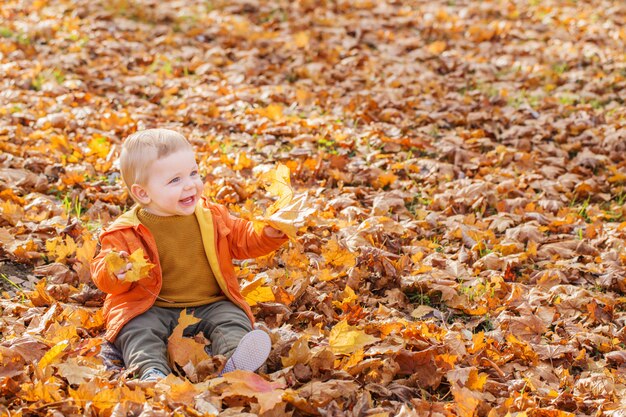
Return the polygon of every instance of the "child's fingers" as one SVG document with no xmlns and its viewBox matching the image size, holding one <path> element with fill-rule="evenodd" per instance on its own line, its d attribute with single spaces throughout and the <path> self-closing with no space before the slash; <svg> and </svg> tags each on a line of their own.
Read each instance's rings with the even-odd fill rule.
<svg viewBox="0 0 626 417">
<path fill-rule="evenodd" d="M 130 262 L 126 264 L 124 268 L 122 268 L 115 273 L 116 277 L 119 279 L 123 279 L 128 271 L 132 269 L 132 262 L 131 264 Z"/>
</svg>

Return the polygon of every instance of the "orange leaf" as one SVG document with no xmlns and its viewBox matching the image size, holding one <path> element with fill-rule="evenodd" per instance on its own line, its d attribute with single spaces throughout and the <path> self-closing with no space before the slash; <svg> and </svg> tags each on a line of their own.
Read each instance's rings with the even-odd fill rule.
<svg viewBox="0 0 626 417">
<path fill-rule="evenodd" d="M 258 114 L 265 117 L 273 121 L 279 120 L 283 118 L 282 106 L 278 104 L 271 104 L 265 108 L 255 110 Z"/>
<path fill-rule="evenodd" d="M 194 366 L 206 359 L 209 359 L 209 355 L 206 353 L 204 345 L 190 338 L 183 337 L 183 331 L 189 326 L 197 323 L 201 320 L 188 313 L 184 308 L 179 317 L 178 324 L 174 329 L 168 340 L 168 346 L 167 348 L 169 356 L 171 362 L 179 365 L 182 367 L 191 362 Z"/>
<path fill-rule="evenodd" d="M 131 402 L 141 404 L 146 401 L 145 395 L 139 387 L 134 390 L 122 385 L 121 387 L 109 389 L 104 389 L 100 391 L 93 397 L 92 402 L 95 407 L 100 410 L 107 410 L 114 407 L 120 403 Z"/>
<path fill-rule="evenodd" d="M 445 51 L 447 47 L 447 43 L 444 41 L 436 41 L 429 44 L 427 48 L 429 52 L 435 55 L 438 55 Z"/>
<path fill-rule="evenodd" d="M 186 379 L 179 378 L 172 374 L 169 374 L 166 378 L 159 382 L 159 386 L 167 388 L 165 392 L 168 398 L 174 402 L 186 404 L 193 403 L 194 398 L 200 391 L 190 382 Z"/>
</svg>

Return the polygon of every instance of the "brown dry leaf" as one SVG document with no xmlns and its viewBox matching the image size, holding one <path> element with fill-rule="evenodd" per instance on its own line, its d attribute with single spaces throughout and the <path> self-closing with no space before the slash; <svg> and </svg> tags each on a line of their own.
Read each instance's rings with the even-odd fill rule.
<svg viewBox="0 0 626 417">
<path fill-rule="evenodd" d="M 78 385 L 91 380 L 98 376 L 103 374 L 104 366 L 93 360 L 86 363 L 84 360 L 77 358 L 70 358 L 66 361 L 55 365 L 59 375 L 67 380 L 70 385 Z"/>
<path fill-rule="evenodd" d="M 334 380 L 324 382 L 320 381 L 313 381 L 305 385 L 298 389 L 296 397 L 287 397 L 287 401 L 295 406 L 304 410 L 312 409 L 314 410 L 325 406 L 334 400 L 345 399 L 349 398 L 357 389 L 358 385 L 354 381 Z M 302 404 L 302 399 L 305 399 L 305 404 Z"/>
<path fill-rule="evenodd" d="M 403 375 L 413 375 L 422 386 L 429 387 L 436 387 L 441 383 L 442 376 L 435 363 L 435 356 L 436 352 L 432 349 L 414 352 L 403 349 L 394 357 L 399 366 L 398 374 Z"/>
<path fill-rule="evenodd" d="M 281 358 L 282 364 L 285 367 L 293 366 L 299 363 L 302 364 L 307 364 L 311 360 L 312 356 L 311 350 L 309 349 L 307 337 L 301 337 L 290 348 L 287 356 Z"/>
</svg>

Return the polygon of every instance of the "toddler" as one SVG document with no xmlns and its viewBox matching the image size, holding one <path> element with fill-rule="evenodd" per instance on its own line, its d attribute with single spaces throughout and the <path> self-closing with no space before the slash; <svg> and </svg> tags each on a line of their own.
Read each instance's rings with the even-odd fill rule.
<svg viewBox="0 0 626 417">
<path fill-rule="evenodd" d="M 167 340 L 177 323 L 181 310 L 186 309 L 201 321 L 185 330 L 187 337 L 201 332 L 211 341 L 212 354 L 228 357 L 223 373 L 238 369 L 255 371 L 266 361 L 271 348 L 271 341 L 265 332 L 253 329 L 254 318 L 249 307 L 241 294 L 231 259 L 245 259 L 264 255 L 276 249 L 288 239 L 280 230 L 267 226 L 260 235 L 255 232 L 250 222 L 231 216 L 225 207 L 208 201 L 202 195 L 203 187 L 192 147 L 183 135 L 167 129 L 151 129 L 133 133 L 124 142 L 120 157 L 120 168 L 123 181 L 136 205 L 113 222 L 100 236 L 101 250 L 92 261 L 92 277 L 97 286 L 107 294 L 103 308 L 106 321 L 105 337 L 121 351 L 126 367 L 138 368 L 141 381 L 156 381 L 171 373 L 167 356 Z M 130 263 L 114 273 L 108 272 L 105 256 L 113 251 L 126 258 L 140 247 L 148 262 L 155 264 L 146 277 L 134 282 L 124 281 L 126 273 L 131 267 Z"/>
</svg>

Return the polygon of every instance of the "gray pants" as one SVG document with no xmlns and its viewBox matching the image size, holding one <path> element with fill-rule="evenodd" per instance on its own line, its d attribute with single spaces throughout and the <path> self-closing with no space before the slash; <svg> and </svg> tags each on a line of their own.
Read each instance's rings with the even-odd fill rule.
<svg viewBox="0 0 626 417">
<path fill-rule="evenodd" d="M 119 333 L 114 343 L 117 348 L 122 352 L 124 362 L 127 368 L 137 367 L 140 375 L 149 368 L 155 368 L 167 375 L 171 372 L 167 355 L 167 340 L 178 323 L 178 319 L 183 308 L 166 308 L 153 306 L 146 312 L 134 318 L 125 325 Z M 242 310 L 230 301 L 222 300 L 214 303 L 197 307 L 188 307 L 187 312 L 197 318 L 202 319 L 197 323 L 188 327 L 184 332 L 184 337 L 191 337 L 202 332 L 211 342 L 212 355 L 223 355 L 229 357 L 233 352 L 244 335 L 253 330 L 250 320 Z"/>
</svg>

